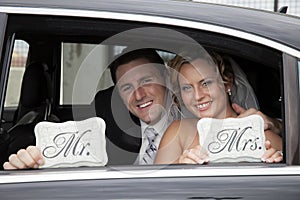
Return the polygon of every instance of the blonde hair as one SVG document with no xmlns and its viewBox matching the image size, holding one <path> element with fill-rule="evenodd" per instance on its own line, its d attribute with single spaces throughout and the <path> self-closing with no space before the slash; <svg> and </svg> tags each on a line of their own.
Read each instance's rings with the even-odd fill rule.
<svg viewBox="0 0 300 200">
<path fill-rule="evenodd" d="M 215 67 L 216 72 L 221 76 L 224 85 L 230 83 L 234 83 L 234 73 L 231 65 L 229 60 L 225 57 L 223 57 L 219 54 L 215 52 L 211 51 L 208 53 L 204 49 L 197 53 L 195 52 L 189 53 L 191 52 L 183 52 L 177 55 L 171 60 L 169 61 L 168 66 L 172 69 L 171 72 L 171 82 L 175 96 L 173 95 L 174 100 L 178 105 L 181 98 L 180 89 L 178 80 L 178 76 L 182 66 L 185 64 L 190 63 L 195 60 L 198 59 L 206 60 L 212 67 Z"/>
</svg>

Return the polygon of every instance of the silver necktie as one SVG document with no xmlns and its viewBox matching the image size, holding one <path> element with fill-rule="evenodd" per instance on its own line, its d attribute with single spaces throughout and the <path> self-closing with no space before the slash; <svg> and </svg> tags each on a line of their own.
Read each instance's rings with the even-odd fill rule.
<svg viewBox="0 0 300 200">
<path fill-rule="evenodd" d="M 149 164 L 153 164 L 154 160 L 156 155 L 157 149 L 156 145 L 154 143 L 155 139 L 158 134 L 155 130 L 154 128 L 148 127 L 145 130 L 145 134 L 147 138 L 149 143 L 146 149 L 145 153 L 141 162 L 143 163 L 140 163 L 145 165 Z"/>
</svg>

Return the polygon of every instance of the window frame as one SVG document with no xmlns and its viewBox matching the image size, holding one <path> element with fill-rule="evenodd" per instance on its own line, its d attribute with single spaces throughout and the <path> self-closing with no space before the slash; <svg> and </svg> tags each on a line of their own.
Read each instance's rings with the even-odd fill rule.
<svg viewBox="0 0 300 200">
<path fill-rule="evenodd" d="M 25 33 L 42 31 L 44 35 L 50 30 L 55 30 L 53 33 L 55 37 L 61 38 L 61 41 L 69 42 L 76 41 L 81 35 L 83 41 L 90 42 L 95 40 L 99 42 L 99 38 L 105 39 L 110 34 L 113 32 L 118 32 L 132 28 L 145 26 L 149 25 L 167 28 L 172 28 L 172 26 L 136 22 L 132 22 L 117 20 L 90 19 L 74 17 L 64 17 L 42 16 L 26 16 L 25 14 L 25 18 L 21 20 L 28 21 L 29 24 L 30 19 L 34 19 L 41 25 L 31 25 L 24 30 Z M 255 56 L 257 48 L 265 49 L 266 55 L 273 55 L 272 51 L 280 52 L 279 50 L 273 49 L 269 52 L 270 47 L 264 46 L 259 43 L 252 42 L 247 40 L 235 37 L 231 37 L 227 35 L 223 35 L 219 33 L 207 32 L 199 29 L 195 29 L 179 27 L 174 26 L 175 30 L 183 31 L 185 33 L 195 33 L 202 32 L 196 37 L 201 38 L 201 35 L 209 35 L 209 41 L 214 41 L 217 37 L 220 44 L 217 48 L 224 48 L 231 40 L 236 41 L 236 45 L 229 50 L 228 53 L 232 53 L 241 48 L 245 44 L 252 48 L 247 55 L 249 59 Z M 109 24 L 107 32 L 106 32 L 99 37 L 96 35 L 103 30 L 100 28 L 91 30 L 96 30 L 90 38 L 89 35 L 83 35 L 81 34 L 89 31 L 82 29 L 81 25 L 87 22 L 91 25 L 86 27 L 92 27 L 92 24 L 96 25 L 101 24 L 103 26 Z M 294 150 L 289 151 L 288 149 L 291 142 L 291 139 L 286 142 L 287 147 L 284 147 L 287 151 L 286 164 L 292 165 L 293 164 L 299 164 L 299 160 L 294 161 L 294 158 L 292 154 Z M 285 103 L 285 110 L 283 110 L 285 114 L 285 122 L 289 119 L 291 120 L 293 116 L 286 116 L 286 112 L 291 111 Z M 17 27 L 9 28 L 8 33 L 12 33 L 12 37 L 15 30 L 23 29 L 18 25 L 14 25 Z M 286 71 L 284 66 L 284 74 L 283 79 L 286 80 L 290 74 L 294 73 L 290 71 Z M 291 86 L 284 82 L 283 91 L 290 90 Z M 286 138 L 291 138 L 289 134 L 290 129 L 285 126 Z M 42 25 L 46 21 L 50 21 L 50 26 L 44 27 Z M 284 53 L 283 62 L 286 65 L 287 58 Z M 113 28 L 118 26 L 118 24 L 122 24 L 117 31 Z M 23 17 L 24 15 L 17 16 L 16 14 L 17 21 Z M 290 94 L 285 92 L 284 95 L 290 98 Z M 59 59 L 57 59 L 55 64 L 59 65 Z M 67 24 L 70 29 L 66 28 L 62 28 Z M 297 131 L 293 131 L 293 135 L 297 135 Z M 286 103 L 292 102 L 289 98 Z M 206 45 L 211 45 L 214 43 L 206 43 Z M 276 62 L 280 62 L 281 60 L 277 58 Z M 299 119 L 298 114 L 295 119 Z M 5 41 L 9 44 L 9 40 Z M 242 55 L 246 55 L 245 51 Z M 272 63 L 268 63 L 268 65 L 272 65 Z M 60 23 L 56 24 L 57 20 Z M 259 44 L 258 47 L 254 44 Z M 40 17 L 42 20 L 38 21 Z M 78 31 L 75 35 L 76 29 Z M 204 38 L 202 42 L 205 43 Z M 6 56 L 8 61 L 10 59 Z M 295 146 L 291 147 L 294 149 Z"/>
<path fill-rule="evenodd" d="M 300 102 L 300 96 L 299 81 L 300 77 L 298 76 L 299 66 L 298 68 L 297 58 L 286 53 L 283 53 L 283 75 L 282 73 L 284 83 L 282 87 L 283 87 L 284 103 L 284 116 L 283 125 L 284 129 L 283 140 L 286 143 L 283 143 L 285 151 L 285 160 L 288 165 L 299 165 L 300 158 L 299 155 L 299 141 L 300 139 L 299 134 L 300 126 L 299 122 L 300 116 L 300 106 L 298 102 Z"/>
</svg>

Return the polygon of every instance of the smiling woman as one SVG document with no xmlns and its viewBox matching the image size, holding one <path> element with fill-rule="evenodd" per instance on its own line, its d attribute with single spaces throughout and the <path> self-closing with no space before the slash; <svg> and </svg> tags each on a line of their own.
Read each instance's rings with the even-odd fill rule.
<svg viewBox="0 0 300 200">
<path fill-rule="evenodd" d="M 300 19 L 282 14 L 242 8 L 186 1 L 160 0 L 156 1 L 146 0 L 135 1 L 127 0 L 121 2 L 109 1 L 80 0 L 71 3 L 64 0 L 54 0 L 50 2 L 12 0 L 8 2 L 0 0 L 0 34 L 1 68 L 0 73 L 1 159 L 5 169 L 35 168 L 35 170 L 13 170 L 0 172 L 0 187 L 1 199 L 41 199 L 45 198 L 102 199 L 140 199 L 152 193 L 151 199 L 221 198 L 225 197 L 249 199 L 275 199 L 283 195 L 287 199 L 297 199 L 299 195 L 299 129 L 299 98 Z M 263 125 L 251 125 L 252 121 L 262 121 L 250 118 L 243 118 L 252 129 L 239 129 L 244 131 L 230 131 L 236 133 L 232 139 L 214 126 L 219 133 L 217 143 L 226 150 L 254 149 L 268 152 L 282 158 L 281 153 L 271 149 L 283 150 L 283 163 L 242 162 L 232 163 L 227 160 L 216 163 L 212 161 L 207 165 L 151 165 L 161 139 L 172 135 L 163 133 L 174 119 L 181 119 L 183 113 L 189 119 L 183 120 L 187 126 L 180 125 L 182 131 L 169 144 L 184 143 L 184 136 L 190 136 L 189 140 L 194 144 L 170 149 L 167 153 L 176 154 L 176 158 L 184 154 L 184 159 L 200 152 L 194 148 L 202 142 L 211 129 L 199 122 L 200 134 L 200 140 L 194 139 L 199 118 L 206 116 L 220 118 L 257 114 L 263 117 Z M 20 39 L 28 44 L 25 74 L 33 63 L 42 61 L 46 65 L 40 65 L 40 71 L 46 72 L 48 79 L 34 85 L 29 77 L 29 91 L 23 93 L 28 100 L 36 97 L 42 103 L 28 109 L 23 120 L 18 118 L 20 105 L 9 104 L 8 100 L 11 90 L 13 48 Z M 183 98 L 179 98 L 180 111 L 171 97 L 178 92 L 169 81 L 170 66 L 165 65 L 185 47 L 192 50 L 194 46 L 226 56 L 228 62 L 239 67 L 244 74 L 243 79 L 248 79 L 248 85 L 233 81 L 229 73 L 228 79 L 221 79 L 213 68 L 209 68 L 210 63 L 200 59 L 186 63 L 182 67 L 178 90 Z M 79 126 L 59 128 L 60 123 L 85 121 L 99 116 L 105 123 L 105 142 L 101 143 L 97 137 Z M 247 105 L 232 105 L 233 109 L 229 108 L 230 103 L 251 99 L 251 92 L 242 95 L 234 101 L 227 98 L 229 94 L 233 97 L 249 85 L 257 97 Z M 61 122 L 55 124 L 55 131 L 48 129 L 36 132 L 39 136 L 35 138 L 34 127 L 38 121 L 53 121 L 53 115 Z M 257 136 L 255 128 L 268 130 L 282 135 L 283 140 L 279 145 L 273 141 L 265 143 L 263 136 L 271 140 L 268 134 Z M 99 166 L 87 167 L 77 158 L 92 159 L 106 153 L 108 159 Z M 62 156 L 61 160 L 76 162 L 71 166 L 60 168 L 48 168 L 53 156 Z M 53 91 L 46 94 L 44 90 L 32 90 L 35 88 L 51 87 Z M 236 121 L 222 121 L 222 126 L 230 123 L 237 125 Z M 172 164 L 175 158 L 171 156 L 164 161 Z M 35 121 L 36 113 L 46 113 Z M 39 148 L 41 138 L 45 139 L 45 145 Z M 148 55 L 132 58 L 130 53 L 137 55 Z M 148 50 L 156 59 L 149 58 Z M 124 63 L 115 64 L 124 57 Z M 218 148 L 208 149 L 215 153 Z M 265 193 L 269 188 L 274 192 Z M 91 146 L 97 147 L 95 153 Z M 239 85 L 235 89 L 230 85 Z M 20 143 L 14 143 L 16 137 Z M 17 128 L 17 133 L 11 134 Z M 231 71 L 236 74 L 235 68 Z"/>
<path fill-rule="evenodd" d="M 199 52 L 192 50 L 177 55 L 170 63 L 170 67 L 174 69 L 172 79 L 173 84 L 177 89 L 177 97 L 181 103 L 187 110 L 193 114 L 195 119 L 200 119 L 199 122 L 194 119 L 186 119 L 174 122 L 168 128 L 161 141 L 155 162 L 167 164 L 172 163 L 180 163 L 201 164 L 209 162 L 210 158 L 216 153 L 209 148 L 209 144 L 214 144 L 214 149 L 220 149 L 224 144 L 224 148 L 229 144 L 229 150 L 226 157 L 238 157 L 235 155 L 239 152 L 243 153 L 238 145 L 242 135 L 246 132 L 249 134 L 249 130 L 258 128 L 259 131 L 263 132 L 263 119 L 254 124 L 255 120 L 251 120 L 249 126 L 242 122 L 243 119 L 234 121 L 232 120 L 227 122 L 219 119 L 236 118 L 238 113 L 232 108 L 230 99 L 231 93 L 234 83 L 234 75 L 232 67 L 229 62 L 225 58 L 214 52 L 206 53 L 205 50 Z M 282 139 L 277 135 L 269 130 L 266 130 L 265 134 L 266 138 L 266 152 L 259 152 L 262 161 L 267 162 L 280 162 L 284 157 L 278 152 L 282 150 Z M 211 123 L 215 120 L 206 121 L 202 121 L 206 118 L 213 118 L 218 119 L 218 123 Z M 232 145 L 236 145 L 236 153 L 231 155 Z M 254 142 L 250 139 L 243 138 L 245 141 L 244 150 L 248 142 Z M 212 141 L 203 136 L 204 133 L 211 135 Z M 254 141 L 261 138 L 254 135 Z M 198 126 L 202 123 L 204 128 Z M 255 142 L 252 146 L 258 146 Z M 249 161 L 246 157 L 243 161 Z M 239 159 L 231 159 L 235 162 Z M 264 143 L 265 137 L 262 140 Z M 236 130 L 233 128 L 237 126 Z"/>
</svg>

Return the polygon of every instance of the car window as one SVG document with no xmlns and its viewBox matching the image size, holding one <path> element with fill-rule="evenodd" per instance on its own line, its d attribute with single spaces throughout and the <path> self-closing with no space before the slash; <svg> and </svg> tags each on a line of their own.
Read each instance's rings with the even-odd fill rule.
<svg viewBox="0 0 300 200">
<path fill-rule="evenodd" d="M 21 40 L 16 40 L 15 39 L 13 52 L 10 66 L 10 70 L 9 74 L 8 83 L 5 102 L 5 107 L 16 107 L 18 104 L 20 95 L 22 78 L 24 73 L 28 54 L 29 46 L 25 41 Z"/>
<path fill-rule="evenodd" d="M 96 92 L 104 90 L 108 88 L 112 85 L 110 74 L 107 68 L 108 64 L 115 58 L 114 56 L 121 52 L 124 46 L 84 44 L 85 43 L 63 43 L 63 58 L 65 59 L 62 66 L 63 72 L 62 85 L 63 99 L 66 99 L 68 93 L 69 101 L 62 101 L 66 104 L 76 105 L 77 104 L 85 104 L 92 101 Z M 234 102 L 247 109 L 252 108 L 260 109 L 266 114 L 274 118 L 281 116 L 280 85 L 280 59 L 277 57 L 269 63 L 264 63 L 264 59 L 256 57 L 252 52 L 248 58 L 238 54 L 232 50 L 225 48 L 217 51 L 226 55 L 239 74 L 236 78 L 237 84 L 241 88 L 235 89 L 244 94 L 240 95 L 236 93 L 232 95 L 236 97 Z M 108 105 L 104 104 L 101 106 L 112 106 L 105 112 L 112 112 L 116 124 L 113 126 L 117 126 L 126 133 L 127 126 L 121 125 L 124 121 L 119 107 L 112 103 Z M 236 141 L 240 141 L 247 140 L 233 137 L 223 141 L 220 145 L 230 152 L 234 146 L 238 149 L 243 145 Z M 121 153 L 114 158 L 109 151 L 109 166 L 118 163 L 113 161 L 117 159 L 118 161 L 125 160 L 124 163 L 128 163 L 127 157 Z M 163 58 L 166 65 L 175 56 L 174 52 L 170 53 L 168 51 L 160 50 L 159 53 Z M 117 135 L 116 131 L 110 129 L 111 123 L 110 119 L 99 111 L 99 116 L 105 118 L 108 125 L 107 129 L 108 135 L 112 134 Z M 216 50 L 204 44 L 197 44 L 206 51 Z M 192 114 L 186 110 L 182 111 L 186 117 Z M 264 79 L 267 74 L 272 75 L 268 80 Z M 95 100 L 97 114 L 97 106 L 101 100 Z M 120 143 L 123 136 L 117 137 Z M 113 139 L 108 138 L 110 142 L 114 143 Z M 275 50 L 274 55 L 278 55 Z M 245 104 L 242 102 L 249 101 Z M 236 92 L 234 88 L 232 92 Z"/>
<path fill-rule="evenodd" d="M 112 89 L 113 84 L 108 65 L 126 47 L 134 44 L 142 48 L 149 46 L 155 48 L 166 65 L 182 49 L 195 44 L 207 51 L 213 51 L 227 56 L 230 62 L 234 63 L 248 81 L 258 101 L 258 108 L 265 114 L 273 118 L 282 118 L 283 112 L 282 107 L 282 82 L 281 78 L 282 52 L 267 46 L 244 39 L 232 36 L 194 29 L 171 26 L 169 28 L 153 27 L 149 24 L 137 24 L 133 22 L 127 22 L 116 20 L 112 24 L 105 20 L 74 18 L 52 17 L 49 24 L 48 16 L 28 16 L 21 18 L 17 16 L 12 16 L 10 22 L 26 21 L 27 23 L 33 20 L 39 22 L 40 30 L 28 28 L 27 32 L 18 32 L 17 37 L 29 41 L 30 53 L 29 62 L 43 60 L 48 67 L 46 79 L 53 90 L 45 95 L 47 99 L 42 101 L 38 108 L 34 107 L 35 112 L 41 112 L 44 118 L 46 112 L 47 120 L 53 122 L 62 122 L 83 120 L 97 116 L 105 120 L 106 124 L 106 136 L 108 160 L 108 165 L 133 165 L 142 146 L 141 141 L 145 139 L 141 135 L 142 130 L 139 119 L 134 118 L 128 111 L 118 95 L 116 95 L 118 106 L 114 105 L 112 94 L 118 94 Z M 93 27 L 93 31 L 87 30 L 80 25 L 87 22 L 87 28 Z M 71 140 L 65 139 L 64 147 L 71 146 Z M 34 110 L 26 105 L 26 112 Z M 25 141 L 29 144 L 34 145 L 35 141 Z M 10 126 L 14 127 L 16 120 L 11 122 Z M 10 112 L 11 119 L 16 110 Z M 109 30 L 102 29 L 109 24 Z M 109 40 L 118 36 L 121 37 L 116 40 Z M 191 117 L 190 113 L 186 112 L 186 117 Z M 245 100 L 244 96 L 240 97 L 240 101 Z M 20 84 L 23 78 L 18 78 Z M 238 139 L 232 141 L 232 146 Z M 33 94 L 26 93 L 27 97 Z M 165 76 L 163 80 L 169 80 Z M 40 119 L 33 122 L 38 123 Z M 170 111 L 170 115 L 175 114 Z M 248 93 L 244 93 L 247 97 Z M 49 99 L 47 95 L 51 95 Z"/>
</svg>

